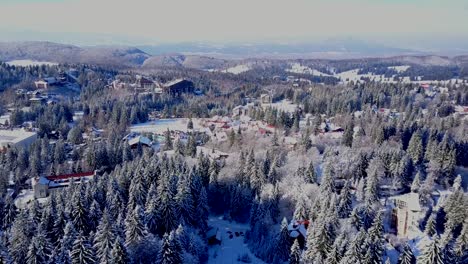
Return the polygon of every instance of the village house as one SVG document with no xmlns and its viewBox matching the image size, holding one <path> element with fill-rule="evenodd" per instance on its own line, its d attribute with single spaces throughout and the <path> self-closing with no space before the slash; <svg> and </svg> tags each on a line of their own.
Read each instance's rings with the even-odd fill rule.
<svg viewBox="0 0 468 264">
<path fill-rule="evenodd" d="M 34 142 L 37 138 L 37 132 L 27 131 L 23 129 L 8 129 L 6 130 L 0 130 L 0 152 L 13 147 L 22 147 L 26 148 Z"/>
<path fill-rule="evenodd" d="M 44 198 L 48 196 L 53 192 L 59 189 L 69 186 L 71 182 L 81 182 L 79 181 L 87 182 L 93 179 L 97 172 L 93 171 L 91 172 L 87 172 L 68 174 L 58 175 L 42 176 L 34 178 L 31 181 L 34 193 L 34 198 Z"/>
<path fill-rule="evenodd" d="M 208 155 L 209 158 L 213 160 L 223 160 L 229 157 L 229 154 L 218 150 L 212 149 L 207 148 L 202 146 L 197 146 L 197 156 L 201 154 L 202 153 L 206 155 Z"/>
<path fill-rule="evenodd" d="M 180 95 L 183 93 L 190 93 L 194 92 L 194 86 L 193 82 L 185 79 L 178 79 L 174 80 L 164 84 L 162 88 L 165 93 L 168 93 L 174 95 Z"/>
<path fill-rule="evenodd" d="M 419 200 L 419 194 L 412 192 L 407 194 L 391 197 L 392 215 L 392 225 L 396 230 L 397 235 L 400 237 L 406 237 L 411 238 L 419 232 L 419 220 L 425 215 L 420 205 Z"/>
<path fill-rule="evenodd" d="M 58 83 L 58 80 L 54 77 L 45 77 L 47 78 L 43 78 L 35 82 L 35 87 L 38 89 L 48 89 L 49 87 Z"/>
<path fill-rule="evenodd" d="M 156 85 L 155 82 L 147 78 L 140 75 L 137 75 L 136 78 L 136 84 L 135 82 L 136 88 L 145 89 L 154 89 Z"/>
<path fill-rule="evenodd" d="M 272 103 L 272 99 L 270 95 L 268 94 L 261 94 L 260 97 L 260 102 L 263 104 L 268 104 Z"/>
<path fill-rule="evenodd" d="M 152 146 L 152 142 L 150 139 L 135 132 L 131 132 L 122 139 L 122 140 L 127 142 L 129 146 L 133 149 L 137 148 L 140 143 L 142 145 L 140 146 L 150 147 Z"/>
</svg>

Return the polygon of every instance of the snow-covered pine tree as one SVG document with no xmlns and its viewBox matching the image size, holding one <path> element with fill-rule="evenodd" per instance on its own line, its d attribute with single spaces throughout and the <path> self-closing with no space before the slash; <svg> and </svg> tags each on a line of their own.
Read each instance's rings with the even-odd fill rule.
<svg viewBox="0 0 468 264">
<path fill-rule="evenodd" d="M 98 224 L 99 224 L 99 220 L 100 220 L 102 216 L 102 212 L 99 204 L 94 198 L 89 209 L 89 219 L 90 229 L 94 231 L 95 231 Z"/>
<path fill-rule="evenodd" d="M 421 133 L 418 131 L 414 133 L 413 134 L 409 142 L 408 148 L 407 151 L 409 153 L 412 160 L 415 165 L 419 165 L 422 161 L 424 157 L 424 152 L 422 138 Z"/>
<path fill-rule="evenodd" d="M 185 225 L 193 226 L 195 223 L 195 216 L 196 218 L 195 211 L 194 202 L 189 183 L 185 176 L 181 176 L 178 183 L 177 192 L 175 198 L 178 208 L 180 219 Z"/>
<path fill-rule="evenodd" d="M 145 221 L 148 231 L 153 234 L 157 234 L 158 222 L 158 215 L 157 202 L 156 204 L 157 198 L 157 193 L 156 189 L 155 184 L 152 184 L 149 189 L 147 197 L 148 198 L 146 202 L 145 209 Z"/>
<path fill-rule="evenodd" d="M 364 230 L 362 228 L 356 235 L 350 245 L 347 249 L 343 258 L 341 259 L 340 264 L 352 264 L 361 263 L 364 257 L 363 250 L 364 243 L 366 235 Z"/>
<path fill-rule="evenodd" d="M 26 257 L 30 243 L 30 238 L 29 236 L 30 232 L 31 224 L 28 220 L 28 217 L 25 211 L 23 211 L 18 214 L 11 227 L 8 247 L 11 257 L 14 262 L 19 263 L 23 262 Z"/>
<path fill-rule="evenodd" d="M 331 248 L 333 241 L 326 224 L 322 219 L 318 218 L 315 223 L 315 224 L 310 231 L 307 238 L 307 248 L 304 253 L 304 261 L 315 262 L 319 262 L 317 261 L 323 262 L 326 258 Z"/>
<path fill-rule="evenodd" d="M 177 214 L 176 205 L 174 199 L 174 194 L 169 181 L 169 175 L 165 174 L 160 176 L 159 183 L 157 189 L 157 200 L 156 205 L 157 211 L 157 215 L 156 219 L 160 220 L 158 227 L 158 234 L 161 235 L 167 232 L 174 230 L 177 226 L 178 215 Z"/>
<path fill-rule="evenodd" d="M 342 144 L 348 147 L 350 147 L 352 146 L 354 130 L 354 123 L 351 121 L 345 128 L 342 139 Z"/>
<path fill-rule="evenodd" d="M 443 260 L 444 260 L 444 256 L 442 251 L 439 245 L 439 237 L 435 236 L 434 238 L 430 240 L 428 244 L 423 249 L 420 256 L 419 255 L 417 263 L 420 264 L 445 264 Z"/>
<path fill-rule="evenodd" d="M 91 264 L 95 263 L 94 252 L 93 248 L 87 237 L 82 233 L 79 233 L 74 242 L 73 241 L 73 246 L 71 251 L 70 254 L 71 260 L 73 264 Z"/>
<path fill-rule="evenodd" d="M 398 260 L 398 264 L 416 264 L 416 259 L 412 250 L 409 244 L 407 242 L 404 247 L 402 252 L 401 252 Z"/>
<path fill-rule="evenodd" d="M 164 264 L 181 264 L 183 260 L 182 257 L 182 249 L 178 243 L 174 234 L 174 232 L 171 232 L 168 236 L 167 232 L 163 237 L 162 244 L 157 263 Z"/>
<path fill-rule="evenodd" d="M 289 264 L 300 264 L 302 251 L 300 247 L 299 242 L 297 239 L 295 239 L 291 247 L 290 251 Z"/>
<path fill-rule="evenodd" d="M 206 191 L 205 187 L 202 186 L 198 199 L 195 204 L 195 213 L 198 217 L 195 221 L 195 226 L 201 229 L 202 230 L 206 231 L 208 227 L 208 223 L 207 225 L 209 214 L 208 195 Z"/>
<path fill-rule="evenodd" d="M 436 214 L 434 213 L 432 213 L 428 219 L 426 223 L 426 224 L 424 232 L 430 237 L 431 237 L 437 233 L 436 226 Z"/>
<path fill-rule="evenodd" d="M 334 173 L 332 164 L 329 162 L 327 162 L 323 171 L 322 177 L 320 185 L 320 194 L 325 196 L 322 198 L 325 198 L 333 192 L 335 188 L 334 177 Z"/>
<path fill-rule="evenodd" d="M 352 199 L 351 188 L 349 180 L 347 181 L 346 181 L 341 193 L 338 206 L 338 213 L 341 218 L 345 218 L 349 217 L 350 214 L 352 209 Z"/>
<path fill-rule="evenodd" d="M 339 264 L 341 259 L 341 257 L 338 246 L 340 246 L 336 243 L 334 243 L 330 251 L 329 251 L 327 255 L 326 262 L 328 264 Z"/>
<path fill-rule="evenodd" d="M 418 171 L 415 176 L 412 183 L 411 187 L 411 191 L 415 193 L 417 193 L 418 192 L 421 185 L 421 175 L 420 171 Z"/>
<path fill-rule="evenodd" d="M 463 227 L 460 234 L 455 241 L 454 245 L 453 250 L 455 257 L 461 263 L 465 263 L 461 261 L 463 261 L 468 260 L 468 221 L 466 218 L 463 225 Z"/>
<path fill-rule="evenodd" d="M 13 198 L 12 199 L 10 195 L 7 195 L 3 206 L 3 218 L 2 226 L 3 230 L 5 230 L 10 227 L 13 222 L 14 221 L 17 214 L 17 209 L 14 203 Z"/>
<path fill-rule="evenodd" d="M 89 220 L 89 210 L 88 212 L 89 205 L 87 200 L 85 196 L 85 188 L 84 183 L 80 183 L 79 187 L 75 189 L 73 195 L 72 208 L 71 219 L 77 232 L 86 234 L 90 231 Z"/>
<path fill-rule="evenodd" d="M 353 226 L 357 229 L 355 230 L 359 230 L 363 227 L 363 223 L 362 218 L 359 211 L 358 207 L 354 207 L 351 213 L 350 217 L 352 226 Z"/>
<path fill-rule="evenodd" d="M 366 247 L 368 255 L 364 258 L 370 263 L 379 264 L 382 262 L 382 255 L 384 250 L 383 227 L 383 216 L 381 211 L 379 211 L 376 216 L 371 227 L 370 227 L 368 231 L 368 235 L 366 241 Z"/>
<path fill-rule="evenodd" d="M 96 259 L 101 263 L 110 263 L 111 256 L 111 252 L 115 238 L 116 237 L 114 228 L 109 217 L 108 211 L 105 210 L 102 217 L 97 229 L 96 233 L 94 237 L 94 247 L 96 254 Z"/>
<path fill-rule="evenodd" d="M 52 251 L 52 246 L 50 242 L 46 236 L 46 233 L 42 225 L 39 225 L 35 235 L 32 239 L 28 249 L 28 252 L 26 256 L 26 263 L 30 264 L 41 263 L 47 263 L 51 255 Z"/>
<path fill-rule="evenodd" d="M 131 204 L 132 211 L 135 207 L 135 205 L 139 205 L 141 207 L 145 205 L 147 195 L 148 187 L 144 176 L 142 172 L 143 171 L 139 171 L 135 172 L 130 184 L 129 191 L 129 204 Z"/>
<path fill-rule="evenodd" d="M 277 235 L 275 243 L 276 247 L 275 246 L 273 253 L 277 256 L 279 260 L 283 261 L 283 262 L 288 260 L 292 244 L 291 243 L 291 239 L 289 235 L 288 227 L 288 223 L 286 219 L 287 218 L 283 218 L 280 229 L 279 233 Z"/>
<path fill-rule="evenodd" d="M 305 176 L 306 176 L 305 182 L 306 181 L 308 183 L 314 184 L 312 183 L 317 183 L 317 174 L 314 167 L 313 161 L 310 161 L 310 162 L 306 170 Z"/>
<path fill-rule="evenodd" d="M 115 264 L 125 264 L 130 263 L 130 261 L 126 248 L 123 243 L 121 238 L 117 237 L 114 242 L 112 247 L 110 263 Z"/>
<path fill-rule="evenodd" d="M 293 219 L 296 220 L 306 220 L 310 217 L 309 216 L 306 203 L 305 200 L 305 198 L 301 196 L 301 197 L 298 198 L 293 216 Z"/>
<path fill-rule="evenodd" d="M 133 211 L 127 213 L 127 217 L 125 220 L 125 235 L 126 239 L 125 244 L 128 246 L 133 246 L 141 242 L 145 238 L 147 234 L 147 230 L 145 224 L 143 220 L 144 219 L 143 212 L 140 206 L 138 204 Z"/>
<path fill-rule="evenodd" d="M 371 160 L 371 161 L 368 168 L 367 173 L 368 176 L 366 180 L 365 193 L 365 202 L 371 204 L 377 201 L 379 196 L 379 192 L 378 188 L 379 184 L 379 180 L 383 177 L 383 174 L 382 163 L 379 158 L 375 158 Z"/>
<path fill-rule="evenodd" d="M 164 150 L 172 150 L 173 148 L 173 143 L 172 138 L 168 127 L 167 130 L 164 135 L 165 139 Z"/>
</svg>

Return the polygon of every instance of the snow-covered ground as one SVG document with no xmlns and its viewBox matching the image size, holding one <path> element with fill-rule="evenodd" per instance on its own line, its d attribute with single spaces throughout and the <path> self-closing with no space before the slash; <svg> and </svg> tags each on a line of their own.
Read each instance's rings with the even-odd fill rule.
<svg viewBox="0 0 468 264">
<path fill-rule="evenodd" d="M 292 101 L 286 100 L 281 100 L 281 101 L 270 104 L 262 104 L 263 109 L 264 108 L 271 107 L 285 112 L 294 113 L 298 107 L 298 105 L 291 102 Z"/>
<path fill-rule="evenodd" d="M 287 72 L 302 74 L 308 74 L 316 76 L 333 76 L 311 68 L 306 66 L 304 66 L 298 63 L 292 63 L 290 69 L 286 69 Z"/>
<path fill-rule="evenodd" d="M 16 197 L 14 202 L 16 207 L 22 209 L 26 207 L 27 203 L 33 200 L 34 200 L 34 194 L 33 190 L 21 190 L 17 197 Z"/>
<path fill-rule="evenodd" d="M 399 82 L 392 77 L 386 77 L 383 75 L 376 75 L 372 73 L 358 74 L 359 68 L 346 71 L 338 73 L 334 73 L 333 75 L 327 74 L 303 65 L 299 63 L 291 63 L 289 68 L 284 70 L 287 72 L 303 74 L 307 74 L 315 76 L 329 76 L 341 79 L 342 82 L 347 83 L 352 81 L 356 82 L 361 80 L 361 78 L 369 78 L 369 79 L 377 82 L 394 83 Z M 401 82 L 406 83 L 415 83 L 419 84 L 423 83 L 438 84 L 445 85 L 451 82 L 454 83 L 460 83 L 464 81 L 460 79 L 454 79 L 442 81 L 432 80 L 422 80 L 419 76 L 417 81 L 413 81 L 408 77 L 402 77 Z M 403 73 L 408 70 L 412 66 L 406 65 L 402 65 L 400 66 L 390 66 L 387 68 L 396 70 L 399 73 Z"/>
<path fill-rule="evenodd" d="M 393 69 L 399 73 L 405 72 L 407 70 L 412 66 L 406 65 L 402 65 L 404 66 L 391 66 L 387 68 L 392 69 Z"/>
<path fill-rule="evenodd" d="M 240 64 L 226 69 L 221 71 L 222 72 L 227 73 L 238 74 L 251 70 L 251 67 L 248 65 L 244 64 Z"/>
<path fill-rule="evenodd" d="M 166 129 L 173 130 L 187 131 L 187 125 L 189 118 L 175 118 L 173 119 L 160 119 L 153 121 L 151 121 L 144 123 L 137 124 L 130 127 L 131 132 L 148 133 L 153 133 L 162 134 L 168 130 Z M 202 127 L 196 119 L 193 119 L 194 129 L 201 129 Z"/>
<path fill-rule="evenodd" d="M 4 115 L 0 116 L 0 124 L 5 125 L 5 124 L 8 120 L 8 123 L 10 119 L 10 115 L 8 114 L 6 115 Z"/>
<path fill-rule="evenodd" d="M 208 222 L 209 226 L 215 228 L 219 228 L 221 235 L 221 245 L 210 246 L 209 251 L 209 257 L 208 264 L 220 264 L 243 263 L 238 261 L 238 257 L 247 254 L 250 258 L 252 264 L 263 264 L 266 263 L 257 258 L 252 254 L 247 246 L 244 242 L 244 236 L 235 236 L 235 232 L 243 232 L 244 235 L 248 229 L 248 225 L 244 224 L 240 224 L 235 222 L 230 222 L 222 219 L 222 217 L 210 217 Z M 229 237 L 232 235 L 232 238 Z"/>
<path fill-rule="evenodd" d="M 7 64 L 17 66 L 29 66 L 44 65 L 48 65 L 53 66 L 51 65 L 55 65 L 59 64 L 54 62 L 38 61 L 25 59 L 23 60 L 14 60 L 6 62 Z"/>
</svg>

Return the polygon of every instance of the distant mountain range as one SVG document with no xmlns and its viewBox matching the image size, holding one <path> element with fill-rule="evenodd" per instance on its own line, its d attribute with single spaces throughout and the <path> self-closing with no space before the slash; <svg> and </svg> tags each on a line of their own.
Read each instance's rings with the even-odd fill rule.
<svg viewBox="0 0 468 264">
<path fill-rule="evenodd" d="M 0 42 L 0 61 L 7 61 L 24 59 L 62 63 L 83 63 L 103 65 L 110 65 L 124 68 L 133 67 L 139 67 L 147 69 L 165 67 L 181 67 L 205 70 L 221 70 L 245 63 L 270 60 L 275 61 L 280 59 L 289 60 L 299 59 L 320 60 L 332 59 L 361 60 L 373 60 L 385 62 L 399 62 L 403 64 L 436 65 L 442 66 L 468 64 L 468 56 L 449 57 L 433 55 L 426 55 L 416 51 L 378 46 L 355 41 L 348 41 L 346 46 L 342 41 L 336 41 L 327 46 L 323 44 L 270 44 L 234 45 L 216 46 L 204 44 L 181 44 L 133 47 L 121 46 L 78 46 L 48 42 Z"/>
</svg>

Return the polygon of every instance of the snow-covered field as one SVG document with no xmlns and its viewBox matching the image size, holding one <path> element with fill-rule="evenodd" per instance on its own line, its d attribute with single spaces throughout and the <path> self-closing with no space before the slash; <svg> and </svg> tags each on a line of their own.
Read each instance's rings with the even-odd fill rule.
<svg viewBox="0 0 468 264">
<path fill-rule="evenodd" d="M 240 224 L 235 222 L 230 222 L 222 219 L 222 217 L 210 217 L 208 224 L 210 227 L 217 228 L 221 231 L 221 245 L 210 246 L 209 251 L 209 257 L 208 264 L 220 264 L 243 263 L 238 261 L 238 257 L 247 254 L 250 258 L 252 264 L 261 264 L 266 263 L 261 260 L 257 258 L 252 254 L 247 246 L 244 242 L 244 236 L 236 236 L 234 232 L 243 232 L 244 235 L 248 229 L 248 225 L 244 224 Z M 232 238 L 229 237 L 232 233 Z"/>
<path fill-rule="evenodd" d="M 286 100 L 281 100 L 281 101 L 270 104 L 262 104 L 262 107 L 265 108 L 270 107 L 275 108 L 282 111 L 291 113 L 295 112 L 298 107 L 298 105 L 291 102 L 292 101 Z"/>
<path fill-rule="evenodd" d="M 302 74 L 308 74 L 316 76 L 333 76 L 311 68 L 306 66 L 304 66 L 298 63 L 292 63 L 290 69 L 286 69 L 287 72 Z"/>
<path fill-rule="evenodd" d="M 393 69 L 397 71 L 399 73 L 405 72 L 407 70 L 412 66 L 406 65 L 402 65 L 404 66 L 391 66 L 387 68 L 392 69 Z"/>
<path fill-rule="evenodd" d="M 338 73 L 334 73 L 333 75 L 327 74 L 303 65 L 299 63 L 291 63 L 289 69 L 285 69 L 286 73 L 287 72 L 302 74 L 307 74 L 315 76 L 329 76 L 339 78 L 342 82 L 347 83 L 352 81 L 354 82 L 359 81 L 363 78 L 369 78 L 369 79 L 377 82 L 394 83 L 398 82 L 392 77 L 388 78 L 383 75 L 376 75 L 372 73 L 358 74 L 360 69 L 354 69 Z M 413 81 L 408 77 L 403 77 L 401 82 L 406 83 L 426 83 L 435 84 L 439 83 L 445 85 L 451 82 L 454 83 L 458 82 L 460 83 L 464 81 L 460 79 L 454 79 L 442 81 L 430 80 L 420 80 L 421 78 L 420 76 L 418 81 Z M 412 66 L 406 65 L 402 65 L 400 66 L 390 66 L 387 68 L 396 70 L 399 73 L 403 73 L 408 70 Z"/>
<path fill-rule="evenodd" d="M 131 132 L 148 133 L 154 133 L 161 134 L 167 131 L 167 129 L 174 130 L 187 131 L 187 124 L 189 119 L 185 118 L 176 118 L 172 119 L 159 119 L 154 121 L 150 121 L 145 123 L 137 124 L 130 127 Z M 194 129 L 198 129 L 203 128 L 199 124 L 195 119 L 193 119 Z"/>
<path fill-rule="evenodd" d="M 17 66 L 30 66 L 43 65 L 47 65 L 51 66 L 53 65 L 57 65 L 58 63 L 42 61 L 38 61 L 25 59 L 26 60 L 14 60 L 6 62 L 7 64 Z"/>
<path fill-rule="evenodd" d="M 221 71 L 225 73 L 239 74 L 250 70 L 251 68 L 250 66 L 245 64 L 240 64 L 242 65 L 237 65 L 233 67 L 228 68 L 224 70 Z"/>
</svg>

